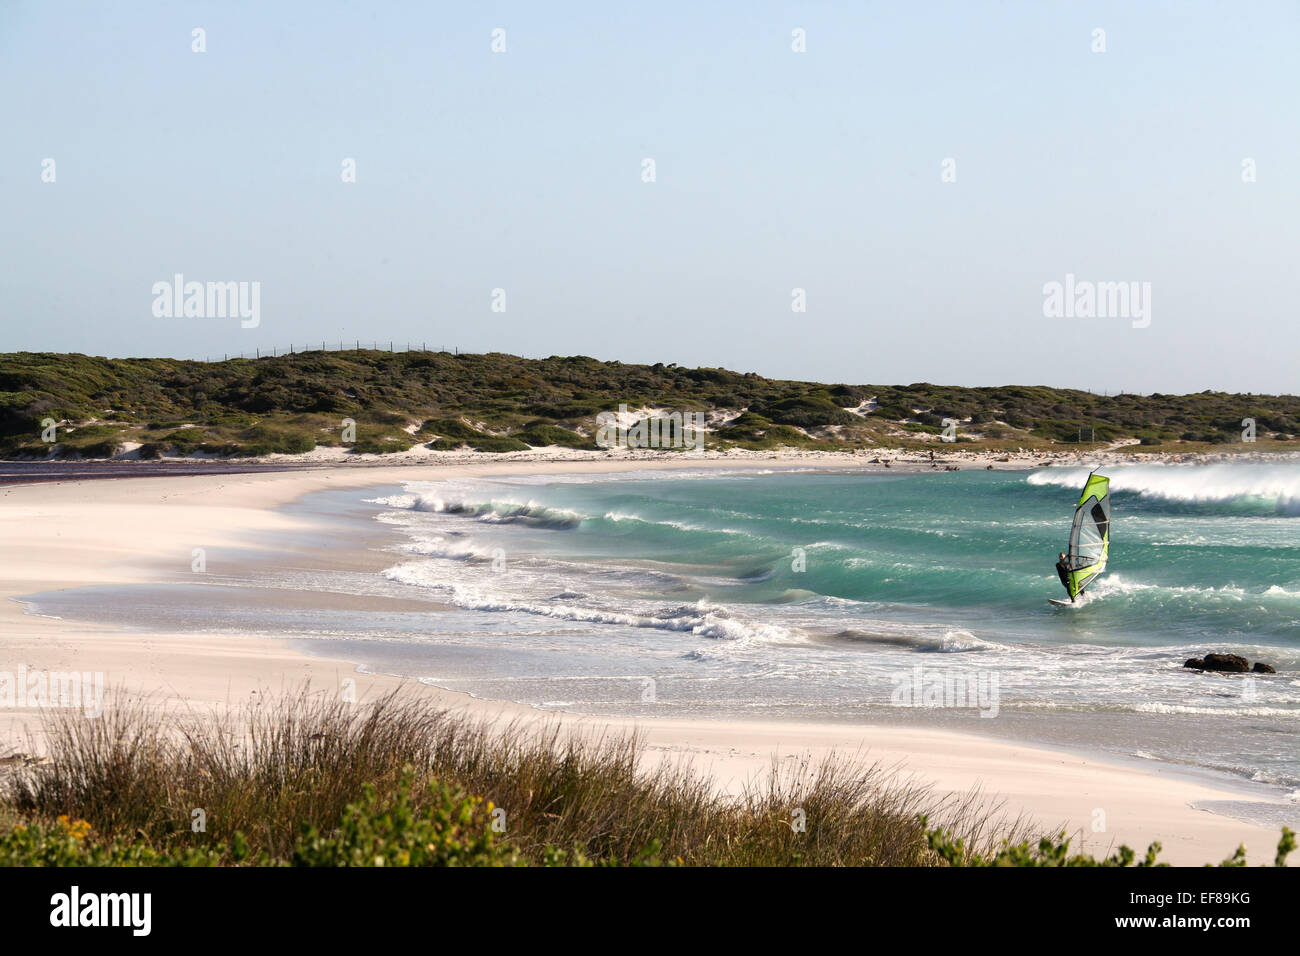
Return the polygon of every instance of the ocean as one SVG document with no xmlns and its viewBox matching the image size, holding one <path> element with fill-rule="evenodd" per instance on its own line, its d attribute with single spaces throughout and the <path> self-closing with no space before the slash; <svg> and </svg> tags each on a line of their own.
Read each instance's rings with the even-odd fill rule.
<svg viewBox="0 0 1300 956">
<path fill-rule="evenodd" d="M 338 519 L 352 537 L 381 534 L 379 572 L 269 566 L 246 578 L 216 575 L 217 590 L 246 587 L 338 592 L 430 602 L 430 610 L 299 605 L 255 608 L 195 585 L 184 600 L 186 626 L 266 631 L 383 670 L 484 697 L 579 713 L 934 725 L 1180 765 L 1270 787 L 1294 802 L 1300 785 L 1300 465 L 1222 464 L 1199 466 L 1137 464 L 1099 469 L 1112 478 L 1112 542 L 1109 568 L 1075 607 L 1052 607 L 1047 599 L 1065 596 L 1054 569 L 1087 468 L 904 474 L 814 470 L 629 472 L 620 474 L 459 479 L 309 496 L 295 510 Z M 1185 658 L 1224 651 L 1273 664 L 1276 675 L 1206 675 L 1183 668 Z M 138 594 L 131 612 L 165 624 L 176 600 Z M 41 613 L 69 614 L 71 595 L 38 598 Z"/>
</svg>

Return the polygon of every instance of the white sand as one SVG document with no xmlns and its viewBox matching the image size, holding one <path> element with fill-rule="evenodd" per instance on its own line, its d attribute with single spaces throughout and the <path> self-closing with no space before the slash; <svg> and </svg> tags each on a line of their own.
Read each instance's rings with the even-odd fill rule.
<svg viewBox="0 0 1300 956">
<path fill-rule="evenodd" d="M 729 790 L 763 775 L 777 758 L 864 753 L 866 759 L 904 768 L 942 791 L 965 792 L 975 788 L 1004 801 L 1006 814 L 1026 813 L 1046 827 L 1065 827 L 1095 853 L 1124 842 L 1142 851 L 1154 839 L 1165 844 L 1164 860 L 1187 865 L 1220 860 L 1243 842 L 1253 863 L 1272 861 L 1277 832 L 1188 807 L 1193 802 L 1244 798 L 1236 791 L 1186 779 L 1158 766 L 1133 767 L 1046 749 L 940 730 L 824 724 L 660 719 L 618 720 L 547 715 L 516 705 L 487 702 L 393 678 L 358 675 L 346 661 L 307 657 L 276 641 L 239 636 L 135 634 L 25 614 L 15 595 L 100 584 L 156 580 L 160 561 L 188 569 L 193 548 L 255 547 L 250 531 L 307 529 L 311 522 L 272 510 L 314 490 L 477 475 L 592 472 L 651 467 L 729 467 L 845 464 L 845 456 L 816 459 L 765 460 L 524 462 L 324 468 L 316 471 L 57 482 L 0 488 L 0 599 L 0 671 L 102 671 L 107 684 L 200 709 L 244 701 L 253 693 L 294 688 L 309 680 L 315 687 L 336 688 L 344 677 L 355 676 L 363 700 L 399 686 L 476 714 L 563 721 L 582 727 L 642 730 L 651 755 L 691 760 Z M 40 753 L 39 714 L 35 709 L 0 709 L 0 757 L 15 751 Z M 1105 814 L 1106 833 L 1091 832 L 1097 810 Z"/>
</svg>

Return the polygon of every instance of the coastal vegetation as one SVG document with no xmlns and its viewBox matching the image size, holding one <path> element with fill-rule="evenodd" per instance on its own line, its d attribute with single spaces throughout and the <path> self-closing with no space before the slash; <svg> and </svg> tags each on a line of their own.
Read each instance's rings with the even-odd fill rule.
<svg viewBox="0 0 1300 956">
<path fill-rule="evenodd" d="M 642 415 L 701 412 L 709 416 L 708 447 L 764 449 L 785 446 L 816 450 L 935 447 L 945 429 L 961 448 L 1001 450 L 1104 446 L 1122 444 L 1134 451 L 1277 450 L 1300 448 L 1300 397 L 1217 393 L 1108 395 L 1042 386 L 851 385 L 779 380 L 724 369 L 606 362 L 583 356 L 530 359 L 500 354 L 362 350 L 305 352 L 210 362 L 157 358 L 109 359 L 78 354 L 0 353 L 0 456 L 98 458 L 130 452 L 134 457 L 299 454 L 324 445 L 373 454 L 407 451 L 419 442 L 437 450 L 517 451 L 549 445 L 594 450 L 597 416 L 625 406 Z M 1255 442 L 1243 442 L 1246 418 L 1253 422 Z"/>
<path fill-rule="evenodd" d="M 13 761 L 0 778 L 0 866 L 112 865 L 117 866 L 680 866 L 1125 866 L 1158 864 L 1158 844 L 1140 860 L 1125 846 L 1103 860 L 1071 853 L 1064 835 L 1035 837 L 1021 821 L 1008 821 L 977 794 L 945 799 L 880 767 L 837 758 L 776 766 L 766 782 L 732 798 L 719 795 L 707 780 L 681 764 L 648 765 L 640 741 L 475 723 L 397 693 L 368 704 L 353 704 L 303 691 L 227 716 L 167 715 L 144 699 L 119 700 L 96 720 L 67 711 L 50 718 L 47 761 Z M 1296 842 L 1284 829 L 1275 863 L 1282 866 Z M 1223 865 L 1245 865 L 1240 849 Z"/>
</svg>

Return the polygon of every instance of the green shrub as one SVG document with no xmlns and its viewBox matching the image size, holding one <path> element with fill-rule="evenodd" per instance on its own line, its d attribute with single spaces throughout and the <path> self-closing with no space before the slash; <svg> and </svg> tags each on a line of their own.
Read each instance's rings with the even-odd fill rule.
<svg viewBox="0 0 1300 956">
<path fill-rule="evenodd" d="M 593 449 L 597 447 L 593 439 L 587 438 L 573 431 L 556 426 L 543 424 L 533 424 L 511 436 L 533 447 L 559 446 L 580 449 Z"/>
<path fill-rule="evenodd" d="M 461 421 L 444 418 L 427 420 L 420 429 L 419 434 L 435 435 L 440 439 L 460 439 L 465 440 L 483 438 L 488 436 Z"/>
<path fill-rule="evenodd" d="M 79 446 L 68 451 L 75 451 L 85 458 L 111 458 L 120 452 L 122 447 L 119 443 L 112 441 L 102 441 Z"/>
<path fill-rule="evenodd" d="M 0 867 L 34 866 L 42 867 L 165 866 L 216 866 L 222 859 L 222 854 L 211 849 L 192 847 L 169 851 L 159 851 L 140 840 L 113 840 L 102 842 L 94 839 L 90 824 L 84 820 L 71 820 L 67 815 L 59 817 L 53 824 L 43 824 L 38 821 L 18 823 L 0 834 Z M 237 843 L 227 855 L 231 862 L 241 862 L 246 848 Z"/>
<path fill-rule="evenodd" d="M 847 425 L 859 422 L 859 417 L 841 408 L 825 392 L 815 391 L 802 396 L 769 403 L 758 403 L 752 406 L 752 410 L 768 418 L 775 423 L 806 428 L 813 427 L 822 427 L 833 424 Z"/>
<path fill-rule="evenodd" d="M 316 827 L 309 825 L 294 850 L 291 863 L 296 866 L 400 867 L 441 866 L 502 866 L 520 863 L 519 856 L 506 844 L 497 840 L 492 830 L 492 804 L 467 795 L 435 780 L 427 784 L 427 798 L 421 808 L 412 804 L 413 771 L 407 767 L 393 795 L 382 800 L 373 784 L 364 784 L 362 800 L 345 808 L 340 828 L 324 836 Z"/>
<path fill-rule="evenodd" d="M 271 454 L 300 454 L 312 451 L 316 445 L 315 435 L 303 430 L 262 424 L 246 429 L 238 434 L 239 454 L 245 456 L 261 456 Z M 208 447 L 205 442 L 201 447 Z"/>
<path fill-rule="evenodd" d="M 915 413 L 911 408 L 898 404 L 880 404 L 870 413 L 872 417 L 877 417 L 893 421 L 903 421 L 912 418 Z"/>
<path fill-rule="evenodd" d="M 352 453 L 363 454 L 387 454 L 408 451 L 414 443 L 410 440 L 393 436 L 379 436 L 377 437 L 360 437 L 348 448 Z"/>
<path fill-rule="evenodd" d="M 1006 840 L 995 853 L 972 851 L 961 838 L 955 840 L 941 828 L 927 828 L 925 834 L 928 845 L 940 860 L 950 866 L 969 867 L 1129 867 L 1137 859 L 1134 850 L 1122 844 L 1115 854 L 1101 860 L 1086 854 L 1069 855 L 1069 841 L 1062 832 L 1055 838 L 1044 837 L 1033 847 L 1028 840 L 1013 844 Z M 1273 866 L 1284 867 L 1287 856 L 1296 849 L 1295 833 L 1289 828 L 1283 826 Z M 1139 867 L 1169 866 L 1157 860 L 1163 846 L 1156 842 L 1151 844 L 1142 860 L 1135 864 Z M 1219 867 L 1242 867 L 1246 865 L 1245 847 L 1240 845 L 1234 854 L 1221 862 Z M 927 821 L 921 817 L 922 826 Z"/>
</svg>

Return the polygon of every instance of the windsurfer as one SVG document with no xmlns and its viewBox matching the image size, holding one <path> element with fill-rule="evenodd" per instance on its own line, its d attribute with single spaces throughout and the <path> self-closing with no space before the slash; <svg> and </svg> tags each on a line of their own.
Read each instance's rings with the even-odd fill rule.
<svg viewBox="0 0 1300 956">
<path fill-rule="evenodd" d="M 1070 569 L 1068 560 L 1065 552 L 1060 552 L 1056 566 L 1057 572 L 1063 586 L 1069 591 L 1069 575 Z M 1074 596 L 1071 594 L 1071 601 L 1074 601 Z"/>
</svg>

